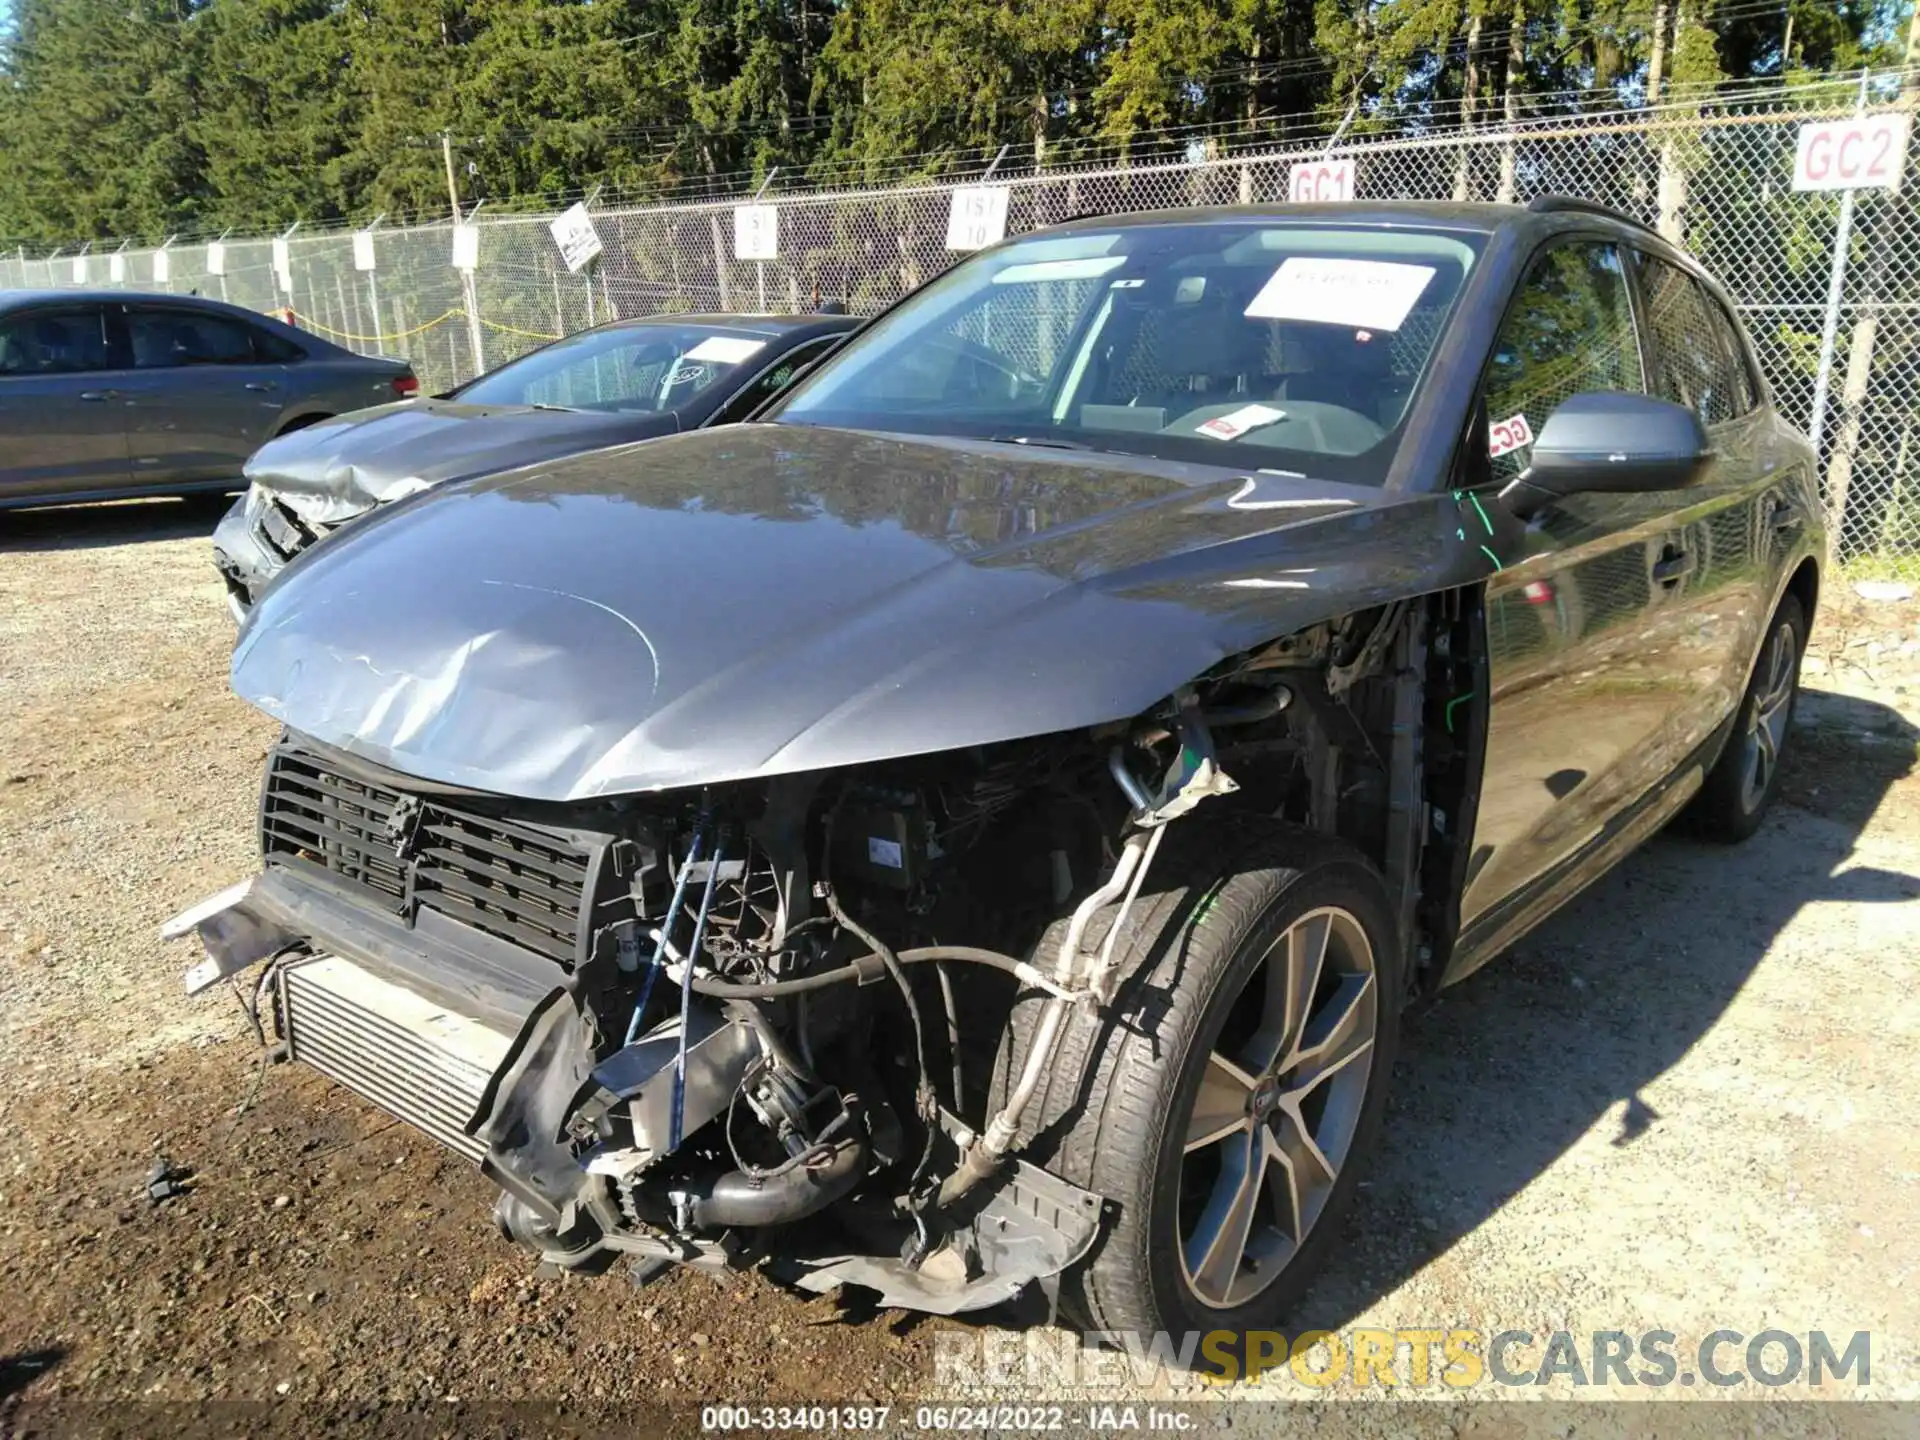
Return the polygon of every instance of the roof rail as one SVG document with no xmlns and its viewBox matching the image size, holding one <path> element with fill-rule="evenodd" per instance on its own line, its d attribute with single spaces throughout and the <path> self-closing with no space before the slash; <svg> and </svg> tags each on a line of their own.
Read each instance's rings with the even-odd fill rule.
<svg viewBox="0 0 1920 1440">
<path fill-rule="evenodd" d="M 1576 197 L 1556 194 L 1546 194 L 1535 197 L 1527 204 L 1528 211 L 1535 213 L 1583 213 L 1597 215 L 1621 222 L 1650 233 L 1657 233 L 1651 225 L 1631 215 L 1600 203 Z"/>
</svg>

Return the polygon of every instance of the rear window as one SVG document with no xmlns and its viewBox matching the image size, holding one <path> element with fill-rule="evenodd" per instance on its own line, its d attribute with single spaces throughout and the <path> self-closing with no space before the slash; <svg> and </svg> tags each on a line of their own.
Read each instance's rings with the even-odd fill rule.
<svg viewBox="0 0 1920 1440">
<path fill-rule="evenodd" d="M 470 403 L 542 406 L 546 408 L 644 413 L 704 408 L 744 375 L 758 371 L 757 358 L 767 346 L 767 336 L 697 325 L 651 323 L 590 331 L 549 345 L 482 377 L 456 392 L 457 398 Z"/>
</svg>

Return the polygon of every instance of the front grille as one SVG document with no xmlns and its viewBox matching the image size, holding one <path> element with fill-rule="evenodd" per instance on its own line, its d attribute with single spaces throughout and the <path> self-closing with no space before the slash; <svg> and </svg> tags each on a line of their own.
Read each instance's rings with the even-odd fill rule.
<svg viewBox="0 0 1920 1440">
<path fill-rule="evenodd" d="M 397 913 L 408 914 L 412 904 L 425 906 L 480 931 L 571 967 L 579 951 L 592 853 L 564 837 L 506 820 L 481 816 L 344 775 L 313 756 L 283 747 L 272 752 L 262 806 L 263 855 L 320 868 Z"/>
<path fill-rule="evenodd" d="M 278 750 L 270 762 L 262 816 L 263 854 L 294 856 L 379 895 L 395 909 L 401 908 L 406 890 L 405 873 L 385 828 L 400 797 L 398 793 L 341 775 L 298 753 Z"/>
<path fill-rule="evenodd" d="M 498 820 L 477 818 L 431 804 L 424 805 L 419 828 L 415 893 L 420 902 L 478 929 L 570 965 L 575 958 L 587 872 L 587 855 L 541 833 Z"/>
<path fill-rule="evenodd" d="M 280 1021 L 290 1058 L 308 1064 L 476 1163 L 484 1156 L 486 1146 L 466 1133 L 488 1081 L 505 1059 L 512 1038 L 334 955 L 288 963 L 279 972 Z"/>
</svg>

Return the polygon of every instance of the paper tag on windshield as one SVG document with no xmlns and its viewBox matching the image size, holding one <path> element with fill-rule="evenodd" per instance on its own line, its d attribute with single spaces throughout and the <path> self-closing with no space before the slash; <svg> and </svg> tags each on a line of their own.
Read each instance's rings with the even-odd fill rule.
<svg viewBox="0 0 1920 1440">
<path fill-rule="evenodd" d="M 1517 414 L 1509 419 L 1492 424 L 1489 431 L 1489 456 L 1495 458 L 1533 443 L 1534 438 L 1524 414 Z"/>
<path fill-rule="evenodd" d="M 1356 259 L 1296 256 L 1285 261 L 1243 312 L 1250 318 L 1304 321 L 1396 332 L 1435 274 L 1434 267 Z"/>
<path fill-rule="evenodd" d="M 1260 404 L 1251 404 L 1228 413 L 1212 418 L 1196 426 L 1196 433 L 1223 440 L 1231 440 L 1251 430 L 1271 424 L 1285 418 L 1285 411 Z"/>
<path fill-rule="evenodd" d="M 741 363 L 765 347 L 764 341 L 728 336 L 708 336 L 681 357 L 687 360 L 731 364 Z"/>
</svg>

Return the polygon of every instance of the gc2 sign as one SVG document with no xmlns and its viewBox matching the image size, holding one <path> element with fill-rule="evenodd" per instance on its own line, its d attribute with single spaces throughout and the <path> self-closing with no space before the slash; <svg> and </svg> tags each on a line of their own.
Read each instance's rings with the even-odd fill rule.
<svg viewBox="0 0 1920 1440">
<path fill-rule="evenodd" d="M 1792 188 L 1796 191 L 1832 191 L 1863 188 L 1898 189 L 1902 177 L 1911 117 L 1905 112 L 1805 124 L 1798 133 Z"/>
<path fill-rule="evenodd" d="M 1288 197 L 1290 202 L 1299 203 L 1325 201 L 1339 202 L 1352 201 L 1355 189 L 1355 162 L 1351 157 L 1294 163 L 1290 168 Z"/>
</svg>

